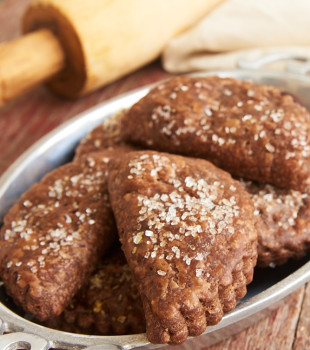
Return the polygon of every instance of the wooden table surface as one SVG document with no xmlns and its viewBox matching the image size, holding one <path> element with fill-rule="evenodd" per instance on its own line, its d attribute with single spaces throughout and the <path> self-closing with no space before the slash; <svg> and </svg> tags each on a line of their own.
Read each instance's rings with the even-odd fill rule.
<svg viewBox="0 0 310 350">
<path fill-rule="evenodd" d="M 0 160 L 0 174 L 25 150 L 38 139 L 61 123 L 73 117 L 78 113 L 112 97 L 135 88 L 162 79 L 170 75 L 162 71 L 159 60 L 92 94 L 74 101 L 65 100 L 51 94 L 42 86 L 35 89 L 0 109 L 0 129 L 1 133 L 0 144 L 1 155 Z M 229 350 L 279 349 L 310 350 L 310 284 L 299 289 L 281 301 L 279 306 L 262 319 L 241 332 L 210 347 L 206 347 L 205 350 Z M 30 0 L 0 0 L 0 43 L 18 37 L 20 30 L 20 19 L 23 12 Z"/>
</svg>

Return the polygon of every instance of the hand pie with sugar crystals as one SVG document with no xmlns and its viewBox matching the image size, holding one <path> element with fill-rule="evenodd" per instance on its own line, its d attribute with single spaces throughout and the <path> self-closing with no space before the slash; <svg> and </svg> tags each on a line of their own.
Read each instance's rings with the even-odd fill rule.
<svg viewBox="0 0 310 350">
<path fill-rule="evenodd" d="M 149 151 L 130 152 L 110 162 L 108 186 L 112 208 L 115 216 L 122 246 L 124 252 L 141 296 L 145 313 L 148 339 L 154 343 L 178 344 L 184 342 L 188 336 L 196 336 L 205 331 L 207 325 L 214 325 L 220 321 L 224 313 L 234 309 L 237 300 L 246 294 L 246 285 L 252 280 L 253 270 L 257 255 L 257 235 L 255 224 L 254 208 L 248 194 L 238 181 L 233 180 L 229 174 L 217 168 L 208 161 Z"/>
</svg>

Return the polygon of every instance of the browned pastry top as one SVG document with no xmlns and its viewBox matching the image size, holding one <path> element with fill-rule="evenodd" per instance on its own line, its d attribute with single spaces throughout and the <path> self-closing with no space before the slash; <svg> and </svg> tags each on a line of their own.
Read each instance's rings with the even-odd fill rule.
<svg viewBox="0 0 310 350">
<path fill-rule="evenodd" d="M 26 192 L 22 196 L 11 209 L 4 219 L 4 224 L 1 230 L 0 253 L 0 261 L 1 275 L 7 291 L 13 298 L 15 302 L 23 307 L 26 312 L 33 314 L 39 319 L 43 320 L 60 314 L 73 296 L 94 268 L 100 255 L 104 253 L 116 237 L 116 230 L 107 192 L 107 163 L 109 159 L 105 153 L 88 154 L 78 162 L 66 164 L 46 175 L 41 182 L 35 184 Z"/>
<path fill-rule="evenodd" d="M 139 145 L 157 150 L 188 155 L 207 159 L 236 176 L 273 184 L 279 187 L 308 191 L 310 187 L 310 116 L 306 109 L 294 101 L 292 97 L 273 87 L 256 84 L 252 82 L 214 76 L 204 77 L 188 77 L 184 76 L 170 79 L 154 88 L 131 108 L 124 118 L 122 131 L 126 139 Z"/>
<path fill-rule="evenodd" d="M 250 194 L 255 206 L 255 214 L 259 216 L 258 241 L 258 265 L 262 267 L 284 264 L 289 258 L 302 258 L 306 252 L 310 250 L 310 198 L 308 194 L 293 190 L 280 189 L 268 184 L 260 184 L 249 181 L 242 181 L 243 186 Z"/>
<path fill-rule="evenodd" d="M 124 115 L 125 111 L 121 111 L 108 118 L 104 119 L 102 123 L 89 132 L 79 143 L 75 151 L 75 160 L 77 160 L 85 154 L 96 152 L 105 151 L 109 150 L 112 151 L 117 147 L 119 151 L 127 152 L 133 149 L 133 147 L 126 145 L 121 135 L 121 122 Z"/>
<path fill-rule="evenodd" d="M 133 282 L 130 270 L 125 258 L 120 248 L 114 248 L 99 264 L 93 274 L 73 299 L 63 313 L 58 317 L 47 321 L 44 325 L 64 331 L 78 333 L 82 334 L 113 335 L 136 334 L 145 332 L 145 319 L 140 296 L 136 287 Z"/>
<path fill-rule="evenodd" d="M 109 163 L 109 194 L 124 252 L 140 292 L 146 314 L 147 332 L 150 342 L 176 344 L 184 341 L 188 335 L 200 335 L 207 325 L 219 322 L 223 314 L 236 306 L 236 300 L 245 295 L 247 285 L 251 280 L 256 258 L 257 233 L 255 227 L 254 208 L 248 194 L 237 181 L 233 180 L 230 175 L 204 160 L 188 158 L 164 153 L 142 151 L 129 153 Z"/>
</svg>

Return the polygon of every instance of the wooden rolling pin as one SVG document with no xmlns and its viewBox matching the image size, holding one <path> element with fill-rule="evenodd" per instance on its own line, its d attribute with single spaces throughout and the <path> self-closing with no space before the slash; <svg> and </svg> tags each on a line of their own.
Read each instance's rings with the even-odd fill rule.
<svg viewBox="0 0 310 350">
<path fill-rule="evenodd" d="M 30 4 L 24 15 L 22 24 L 23 32 L 28 34 L 11 42 L 0 45 L 0 105 L 28 90 L 39 83 L 47 81 L 48 87 L 57 94 L 69 97 L 77 97 L 92 91 L 136 69 L 158 57 L 169 39 L 187 28 L 208 13 L 223 0 L 37 0 Z"/>
</svg>

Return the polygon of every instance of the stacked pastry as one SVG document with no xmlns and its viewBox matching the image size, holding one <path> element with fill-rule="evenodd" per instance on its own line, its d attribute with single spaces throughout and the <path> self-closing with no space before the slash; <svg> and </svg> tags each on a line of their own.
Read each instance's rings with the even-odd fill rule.
<svg viewBox="0 0 310 350">
<path fill-rule="evenodd" d="M 309 200 L 310 178 L 310 117 L 308 112 L 290 96 L 273 87 L 258 85 L 251 82 L 214 77 L 177 77 L 161 83 L 128 110 L 106 120 L 81 141 L 73 161 L 46 175 L 41 182 L 32 186 L 11 209 L 5 218 L 1 232 L 0 255 L 1 276 L 8 294 L 26 311 L 48 326 L 67 331 L 90 334 L 124 334 L 142 332 L 145 326 L 148 338 L 153 343 L 181 344 L 189 336 L 198 336 L 210 325 L 218 323 L 224 314 L 234 308 L 237 301 L 246 294 L 246 285 L 252 281 L 254 267 L 283 264 L 290 258 L 301 258 L 310 248 L 310 204 Z M 123 252 L 109 248 L 118 239 Z"/>
</svg>

